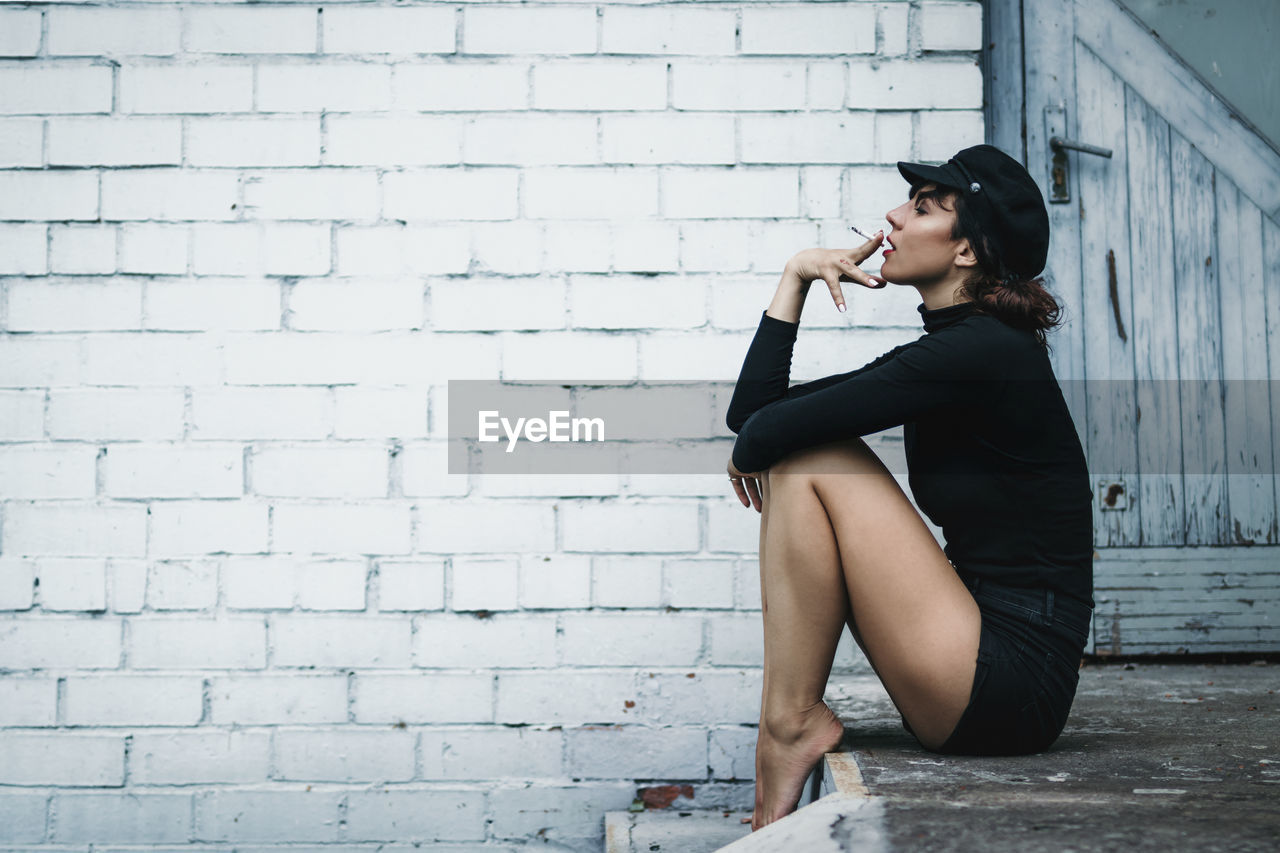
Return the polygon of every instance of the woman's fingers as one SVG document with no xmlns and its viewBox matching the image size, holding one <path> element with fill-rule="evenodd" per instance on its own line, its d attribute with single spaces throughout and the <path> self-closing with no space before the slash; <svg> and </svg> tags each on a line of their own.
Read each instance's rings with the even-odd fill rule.
<svg viewBox="0 0 1280 853">
<path fill-rule="evenodd" d="M 845 275 L 849 276 L 850 280 L 855 281 L 871 289 L 878 289 L 883 287 L 887 284 L 886 280 L 869 274 L 862 270 L 853 262 L 847 258 L 840 258 L 838 262 Z"/>
<path fill-rule="evenodd" d="M 747 485 L 747 490 L 751 497 L 751 502 L 757 512 L 762 512 L 762 501 L 758 479 L 750 478 L 745 481 Z"/>
</svg>

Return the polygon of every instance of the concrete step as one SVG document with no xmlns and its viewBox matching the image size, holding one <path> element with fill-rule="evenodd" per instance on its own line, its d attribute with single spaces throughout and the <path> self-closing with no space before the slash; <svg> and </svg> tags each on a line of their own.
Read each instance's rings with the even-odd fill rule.
<svg viewBox="0 0 1280 853">
<path fill-rule="evenodd" d="M 1136 849 L 1275 853 L 1280 842 L 1280 665 L 1258 661 L 1254 664 L 1090 664 L 1081 670 L 1080 684 L 1065 731 L 1048 751 L 1030 756 L 942 756 L 927 752 L 908 733 L 880 684 L 859 676 L 831 679 L 826 700 L 846 723 L 845 739 L 812 776 L 798 810 L 755 833 L 750 832 L 750 811 L 620 812 L 608 815 L 607 853 L 750 853 L 772 851 L 891 853 L 914 850 L 1055 853 L 1067 849 L 1082 853 Z"/>
</svg>

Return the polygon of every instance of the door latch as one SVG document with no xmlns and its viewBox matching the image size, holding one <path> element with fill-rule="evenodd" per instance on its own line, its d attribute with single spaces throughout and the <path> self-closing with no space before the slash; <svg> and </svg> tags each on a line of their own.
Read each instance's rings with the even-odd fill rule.
<svg viewBox="0 0 1280 853">
<path fill-rule="evenodd" d="M 1050 203 L 1070 203 L 1070 192 L 1068 150 L 1074 150 L 1108 158 L 1112 157 L 1112 150 L 1064 138 L 1066 124 L 1065 107 L 1060 104 L 1045 107 L 1044 114 L 1045 136 L 1049 141 L 1052 154 L 1049 163 Z"/>
</svg>

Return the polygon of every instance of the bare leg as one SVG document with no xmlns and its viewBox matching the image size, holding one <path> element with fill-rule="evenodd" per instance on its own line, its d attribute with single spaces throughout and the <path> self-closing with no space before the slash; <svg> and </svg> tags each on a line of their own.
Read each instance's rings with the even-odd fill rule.
<svg viewBox="0 0 1280 853">
<path fill-rule="evenodd" d="M 845 618 L 896 705 L 922 744 L 935 748 L 947 738 L 967 703 L 975 667 L 981 618 L 976 604 L 924 523 L 890 473 L 861 439 L 807 449 L 778 463 L 764 475 L 761 563 L 765 632 L 765 682 L 757 760 L 757 806 L 752 825 L 755 830 L 793 811 L 812 764 L 840 741 L 841 725 L 821 699 Z"/>
</svg>

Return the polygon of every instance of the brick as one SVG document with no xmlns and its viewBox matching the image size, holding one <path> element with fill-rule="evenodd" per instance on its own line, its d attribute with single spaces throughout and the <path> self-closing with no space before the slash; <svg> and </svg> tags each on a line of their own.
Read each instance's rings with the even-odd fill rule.
<svg viewBox="0 0 1280 853">
<path fill-rule="evenodd" d="M 121 66 L 119 86 L 120 96 L 118 113 L 185 113 L 190 114 L 253 111 L 253 66 L 248 64 L 206 65 L 130 65 Z"/>
<path fill-rule="evenodd" d="M 258 69 L 257 110 L 270 112 L 361 111 L 383 111 L 391 108 L 391 68 L 385 65 L 335 62 L 326 64 L 284 65 L 259 64 Z"/>
<path fill-rule="evenodd" d="M 306 610 L 334 610 L 363 611 L 366 607 L 366 586 L 368 571 L 364 562 L 357 560 L 310 561 L 298 569 L 298 603 L 300 608 Z"/>
<path fill-rule="evenodd" d="M 131 617 L 128 656 L 130 666 L 135 669 L 180 669 L 207 668 L 260 669 L 266 666 L 266 629 L 261 618 L 230 617 L 202 618 L 187 615 L 179 617 Z"/>
<path fill-rule="evenodd" d="M 572 323 L 575 328 L 604 329 L 633 328 L 683 328 L 699 326 L 706 322 L 704 284 L 683 279 L 654 279 L 650 277 L 606 276 L 575 276 L 570 277 L 569 295 Z"/>
<path fill-rule="evenodd" d="M 410 625 L 408 620 L 400 617 L 382 617 L 326 616 L 306 614 L 288 615 L 274 614 L 268 616 L 273 649 L 272 662 L 275 667 L 367 667 L 372 668 L 405 667 L 410 666 Z"/>
<path fill-rule="evenodd" d="M 135 439 L 179 439 L 183 432 L 183 395 L 181 389 L 141 389 L 119 388 L 97 389 L 59 389 L 49 391 L 48 422 L 49 437 L 55 439 L 83 439 L 106 440 Z"/>
<path fill-rule="evenodd" d="M 39 561 L 37 574 L 39 579 L 41 608 L 46 611 L 102 611 L 106 609 L 106 570 L 104 562 L 99 559 L 72 558 L 68 559 L 48 558 Z"/>
<path fill-rule="evenodd" d="M 52 839 L 62 843 L 91 842 L 98 845 L 111 842 L 184 844 L 189 842 L 192 817 L 192 795 L 188 793 L 54 793 L 51 809 L 57 818 L 53 825 Z"/>
<path fill-rule="evenodd" d="M 698 513 L 694 504 L 616 502 L 612 503 L 567 505 L 561 508 L 562 548 L 567 551 L 637 552 L 693 551 L 698 549 Z"/>
<path fill-rule="evenodd" d="M 490 559 L 476 559 L 456 558 L 452 561 L 450 608 L 457 611 L 490 610 L 510 610 L 517 606 L 518 561 L 514 558 Z"/>
<path fill-rule="evenodd" d="M 444 606 L 444 560 L 396 561 L 380 560 L 377 567 L 378 599 L 378 610 L 383 612 L 400 611 L 441 610 Z"/>
<path fill-rule="evenodd" d="M 479 116 L 468 121 L 462 130 L 461 162 L 468 164 L 529 165 L 554 164 L 590 164 L 598 162 L 596 120 L 594 116 L 552 115 L 531 113 L 496 116 Z"/>
<path fill-rule="evenodd" d="M 406 496 L 420 496 L 439 497 L 451 495 L 460 496 L 469 494 L 469 476 L 465 473 L 449 474 L 447 441 L 434 441 L 408 446 L 398 456 L 401 466 L 401 491 Z"/>
<path fill-rule="evenodd" d="M 550 7 L 473 6 L 463 8 L 461 52 L 476 54 L 564 54 L 596 52 L 596 12 L 594 8 Z"/>
<path fill-rule="evenodd" d="M 605 163 L 634 164 L 676 163 L 681 164 L 733 164 L 736 160 L 734 120 L 731 115 L 657 114 L 606 114 L 600 118 L 602 138 L 602 158 Z"/>
<path fill-rule="evenodd" d="M 915 135 L 913 124 L 913 116 L 919 114 L 922 126 L 925 117 L 944 113 L 922 112 L 918 113 L 905 111 L 897 112 L 886 112 L 882 111 L 875 114 L 875 155 L 873 159 L 877 162 L 895 162 L 909 151 L 914 150 L 913 142 Z M 900 172 L 898 176 L 901 181 Z"/>
<path fill-rule="evenodd" d="M 430 322 L 433 329 L 441 330 L 562 329 L 565 324 L 565 285 L 559 278 L 515 279 L 471 277 L 464 280 L 441 280 L 430 283 Z"/>
<path fill-rule="evenodd" d="M 549 554 L 521 554 L 519 570 L 519 603 L 522 608 L 587 608 L 591 606 L 591 559 L 585 555 Z"/>
<path fill-rule="evenodd" d="M 208 500 L 157 501 L 151 505 L 151 521 L 150 556 L 169 556 L 202 555 L 210 553 L 258 553 L 268 550 L 267 505 L 257 503 Z"/>
<path fill-rule="evenodd" d="M 708 763 L 711 779 L 732 781 L 755 778 L 754 756 L 759 731 L 738 726 L 714 729 L 710 730 Z"/>
<path fill-rule="evenodd" d="M 749 269 L 752 237 L 750 222 L 743 220 L 707 220 L 686 222 L 681 225 L 682 244 L 681 253 L 681 268 L 685 271 L 716 273 L 745 272 Z"/>
<path fill-rule="evenodd" d="M 562 756 L 564 740 L 561 731 L 528 728 L 484 727 L 464 730 L 455 729 L 424 731 L 421 736 L 423 768 L 422 777 L 428 780 L 465 780 L 532 779 L 560 777 L 564 776 Z M 512 754 L 521 756 L 517 767 L 509 760 Z"/>
<path fill-rule="evenodd" d="M 118 787 L 124 784 L 124 736 L 98 735 L 85 735 L 62 732 L 43 734 L 8 731 L 0 731 L 0 782 L 9 785 L 55 785 L 65 787 Z"/>
<path fill-rule="evenodd" d="M 185 49 L 193 53 L 245 54 L 266 53 L 313 53 L 317 50 L 316 31 L 316 12 L 309 8 L 249 7 L 209 8 L 186 8 L 187 22 Z"/>
<path fill-rule="evenodd" d="M 423 274 L 467 273 L 471 257 L 468 245 L 470 228 L 465 226 L 443 224 L 427 226 L 336 226 L 336 272 L 341 275 Z"/>
<path fill-rule="evenodd" d="M 812 110 L 842 110 L 846 103 L 845 91 L 848 78 L 847 68 L 845 62 L 829 61 L 809 62 L 806 69 L 808 76 L 808 87 L 807 106 Z"/>
<path fill-rule="evenodd" d="M 379 54 L 404 54 L 453 53 L 455 49 L 455 32 L 456 10 L 450 6 L 415 8 L 350 8 L 330 5 L 321 9 L 323 53 Z"/>
<path fill-rule="evenodd" d="M 184 225 L 157 223 L 131 223 L 120 226 L 120 245 L 118 266 L 121 273 L 144 273 L 162 275 L 181 275 L 187 273 L 190 238 L 190 229 Z M 148 315 L 155 317 L 157 309 L 152 300 L 148 300 Z M 167 291 L 159 290 L 162 296 Z"/>
<path fill-rule="evenodd" d="M 150 169 L 132 169 L 104 172 L 102 182 L 103 220 L 214 220 L 235 218 L 236 212 L 233 206 L 239 202 L 238 178 L 235 172 L 223 170 Z"/>
<path fill-rule="evenodd" d="M 980 51 L 982 47 L 982 23 L 983 5 L 976 2 L 953 3 L 947 2 L 924 2 L 919 6 L 921 46 L 924 51 Z"/>
<path fill-rule="evenodd" d="M 636 715 L 637 721 L 664 726 L 692 725 L 701 726 L 717 723 L 736 723 L 755 722 L 760 717 L 761 675 L 759 671 L 688 670 L 656 672 L 640 681 L 642 692 L 637 704 L 640 713 Z"/>
<path fill-rule="evenodd" d="M 194 117 L 187 120 L 187 164 L 194 166 L 315 166 L 320 164 L 320 117 L 269 116 L 260 118 L 238 116 L 234 118 L 214 117 Z"/>
<path fill-rule="evenodd" d="M 384 503 L 365 505 L 336 504 L 332 505 L 299 505 L 280 503 L 274 509 L 273 548 L 277 550 L 340 554 L 405 554 L 410 550 L 410 515 L 408 506 Z"/>
<path fill-rule="evenodd" d="M 607 54 L 662 54 L 731 55 L 736 52 L 737 15 L 733 9 L 702 9 L 687 7 L 661 8 L 603 7 L 601 52 Z"/>
<path fill-rule="evenodd" d="M 532 81 L 532 106 L 537 109 L 584 110 L 664 110 L 667 106 L 667 77 L 665 64 L 651 61 L 620 63 L 614 60 L 547 60 L 534 65 Z"/>
<path fill-rule="evenodd" d="M 43 279 L 23 282 L 12 282 L 9 286 L 9 329 L 15 331 L 74 331 L 125 330 L 141 328 L 141 282 L 125 280 L 80 282 Z"/>
<path fill-rule="evenodd" d="M 295 282 L 289 291 L 290 328 L 302 330 L 345 331 L 375 331 L 422 328 L 425 302 L 423 285 L 420 280 L 406 279 L 391 281 L 340 281 L 328 280 Z"/>
<path fill-rule="evenodd" d="M 74 617 L 46 616 L 36 620 L 5 620 L 0 629 L 0 667 L 10 670 L 38 670 L 62 667 L 79 670 L 102 669 L 113 670 L 120 666 L 120 619 L 81 620 Z"/>
<path fill-rule="evenodd" d="M 486 837 L 485 792 L 478 790 L 449 790 L 432 788 L 415 790 L 383 790 L 352 792 L 347 799 L 346 827 L 349 835 L 364 839 L 401 842 L 482 840 Z"/>
<path fill-rule="evenodd" d="M 411 220 L 443 219 L 455 220 L 511 219 L 517 217 L 517 191 L 518 171 L 514 169 L 487 168 L 483 169 L 430 169 L 412 172 L 397 172 L 385 174 L 383 182 L 384 200 L 383 215 L 388 218 Z"/>
<path fill-rule="evenodd" d="M 338 439 L 424 438 L 427 431 L 427 393 L 425 389 L 390 389 L 345 387 L 334 389 L 334 435 Z"/>
<path fill-rule="evenodd" d="M 274 738 L 274 752 L 278 778 L 284 780 L 327 782 L 374 782 L 378 783 L 411 781 L 415 775 L 415 733 L 410 731 L 318 729 L 299 730 L 283 729 L 276 732 Z"/>
<path fill-rule="evenodd" d="M 87 383 L 99 385 L 179 385 L 215 384 L 219 380 L 217 351 L 218 343 L 209 336 L 195 335 L 155 335 L 144 333 L 119 332 L 85 336 L 82 340 L 85 357 L 85 378 Z"/>
<path fill-rule="evenodd" d="M 611 779 L 632 777 L 662 779 L 705 779 L 707 770 L 707 734 L 704 729 L 691 727 L 664 727 L 656 729 L 639 726 L 595 727 L 568 729 L 564 733 L 566 745 L 565 761 L 568 771 L 576 778 L 594 778 Z"/>
<path fill-rule="evenodd" d="M 601 333 L 579 332 L 543 332 L 536 335 L 511 335 L 502 342 L 502 378 L 508 380 L 525 379 L 628 380 L 636 377 L 638 370 L 636 339 Z"/>
<path fill-rule="evenodd" d="M 145 595 L 147 576 L 147 562 L 143 560 L 124 560 L 113 558 L 108 561 L 107 573 L 108 577 L 108 602 L 112 611 L 119 613 L 140 613 L 145 603 Z"/>
<path fill-rule="evenodd" d="M 105 448 L 103 471 L 104 493 L 116 497 L 149 498 L 193 498 L 238 497 L 245 494 L 245 478 L 242 447 L 238 445 L 164 446 L 124 444 Z"/>
<path fill-rule="evenodd" d="M 662 215 L 669 218 L 693 219 L 704 218 L 761 218 L 794 217 L 799 215 L 799 183 L 797 170 L 793 168 L 751 168 L 741 167 L 728 170 L 673 169 L 664 173 L 662 191 L 664 200 Z"/>
<path fill-rule="evenodd" d="M 662 590 L 662 567 L 660 558 L 653 557 L 613 556 L 593 556 L 593 606 L 600 607 L 655 608 L 661 606 Z"/>
<path fill-rule="evenodd" d="M 492 722 L 493 716 L 494 676 L 486 673 L 458 673 L 425 671 L 408 674 L 376 674 L 361 672 L 356 675 L 354 693 L 354 712 L 356 721 L 362 723 L 469 723 Z"/>
<path fill-rule="evenodd" d="M 851 3 L 847 4 L 796 5 L 756 8 L 747 7 L 742 10 L 741 39 L 741 53 L 746 54 L 844 54 L 874 53 L 876 44 L 876 9 L 869 4 Z"/>
<path fill-rule="evenodd" d="M 517 787 L 495 789 L 488 795 L 492 817 L 490 828 L 495 837 L 519 839 L 529 837 L 546 838 L 550 844 L 557 844 L 573 849 L 592 849 L 599 844 L 601 814 L 609 811 L 626 810 L 636 796 L 636 783 L 629 779 L 622 783 L 602 782 L 580 786 L 560 785 L 525 785 Z"/>
<path fill-rule="evenodd" d="M 389 452 L 381 446 L 343 446 L 317 447 L 268 447 L 254 450 L 251 465 L 253 494 L 290 497 L 387 497 Z"/>
<path fill-rule="evenodd" d="M 86 502 L 78 504 L 67 503 L 31 504 L 12 503 L 5 507 L 3 540 L 6 553 L 10 555 L 95 556 L 127 557 L 144 555 L 146 548 L 147 507 L 139 505 L 117 505 Z"/>
<path fill-rule="evenodd" d="M 365 165 L 386 167 L 398 165 L 455 165 L 463 162 L 463 123 L 461 118 L 452 116 L 411 115 L 347 116 L 335 115 L 327 119 L 327 133 L 324 158 L 327 165 Z"/>
<path fill-rule="evenodd" d="M 73 498 L 92 498 L 95 492 L 95 459 L 98 451 L 93 446 L 41 446 L 19 445 L 15 446 L 0 446 L 0 482 L 5 483 L 5 494 L 8 499 Z"/>
<path fill-rule="evenodd" d="M 607 665 L 687 666 L 696 662 L 702 650 L 702 617 L 694 614 L 683 616 L 624 613 L 582 613 L 562 616 L 562 663 L 574 665 Z"/>
<path fill-rule="evenodd" d="M 0 387 L 15 387 L 65 385 L 75 385 L 83 380 L 80 352 L 80 341 L 63 336 L 43 337 L 0 335 Z"/>
<path fill-rule="evenodd" d="M 343 674 L 328 676 L 299 673 L 280 675 L 232 675 L 210 679 L 210 722 L 216 725 L 260 725 L 346 723 L 347 719 L 347 676 Z"/>
<path fill-rule="evenodd" d="M 427 614 L 419 623 L 413 638 L 415 665 L 435 668 L 445 666 L 500 668 L 551 667 L 556 665 L 556 616 L 550 615 L 497 614 L 483 618 L 464 615 Z"/>
<path fill-rule="evenodd" d="M 378 214 L 377 174 L 373 171 L 316 169 L 249 173 L 245 175 L 245 213 L 269 219 L 363 219 L 376 218 Z"/>
<path fill-rule="evenodd" d="M 851 107 L 858 109 L 980 109 L 983 103 L 981 69 L 972 61 L 941 62 L 937 61 L 923 63 L 905 60 L 882 62 L 878 68 L 867 63 L 855 62 L 850 65 Z"/>
<path fill-rule="evenodd" d="M 668 605 L 679 608 L 734 608 L 734 575 L 735 565 L 732 560 L 669 560 L 665 566 L 665 583 Z"/>
<path fill-rule="evenodd" d="M 950 110 L 920 113 L 920 135 L 918 159 L 924 161 L 946 161 L 961 149 L 974 145 L 982 144 L 985 138 L 985 122 L 982 110 Z"/>
<path fill-rule="evenodd" d="M 231 278 L 202 277 L 196 280 L 174 281 L 149 281 L 146 286 L 146 307 L 145 328 L 169 331 L 243 330 L 273 330 L 281 327 L 281 284 L 273 279 L 247 280 Z"/>
<path fill-rule="evenodd" d="M 0 172 L 0 220 L 92 220 L 98 218 L 98 178 L 95 173 L 86 171 L 10 171 Z"/>
<path fill-rule="evenodd" d="M 683 380 L 730 379 L 740 368 L 743 357 L 743 347 L 731 337 L 697 331 L 657 333 L 645 337 L 642 342 L 641 360 L 644 366 L 644 377 L 648 379 Z"/>
<path fill-rule="evenodd" d="M 147 55 L 162 56 L 174 55 L 180 51 L 180 11 L 173 9 L 120 8 L 115 9 L 51 7 L 49 11 L 47 53 L 51 55 L 76 56 Z"/>
<path fill-rule="evenodd" d="M 672 89 L 671 106 L 679 110 L 782 110 L 803 109 L 806 104 L 806 83 L 804 65 L 796 62 L 736 62 L 728 60 L 713 62 L 694 60 L 672 60 L 671 65 Z"/>
<path fill-rule="evenodd" d="M 495 722 L 511 724 L 517 723 L 602 724 L 635 720 L 643 709 L 638 707 L 639 693 L 635 685 L 636 676 L 630 672 L 587 670 L 571 672 L 558 668 L 544 671 L 502 671 L 497 674 L 497 698 Z"/>
<path fill-rule="evenodd" d="M 195 794 L 195 837 L 211 841 L 310 842 L 335 842 L 339 839 L 340 803 L 350 795 L 341 791 L 304 790 L 301 786 L 295 790 L 213 790 Z"/>
<path fill-rule="evenodd" d="M 12 224 L 0 224 L 0 274 L 25 275 L 45 275 L 49 270 L 47 256 L 47 226 L 35 224 L 14 223 Z"/>
<path fill-rule="evenodd" d="M 420 518 L 417 540 L 418 550 L 427 553 L 461 553 L 511 552 L 517 553 L 533 550 L 555 550 L 554 535 L 554 511 L 549 504 L 536 503 L 488 502 L 459 503 L 447 500 L 419 502 Z M 492 523 L 497 516 L 503 518 L 500 526 Z"/>
<path fill-rule="evenodd" d="M 45 393 L 41 391 L 0 391 L 0 441 L 13 442 L 31 441 L 45 436 Z"/>
<path fill-rule="evenodd" d="M 0 10 L 0 57 L 12 57 L 35 56 L 39 50 L 41 38 L 41 11 L 37 9 L 10 9 Z"/>
<path fill-rule="evenodd" d="M 177 731 L 155 732 L 133 732 L 129 757 L 131 781 L 144 785 L 184 785 L 208 783 L 259 783 L 267 781 L 270 775 L 270 732 L 229 731 L 187 732 Z"/>
<path fill-rule="evenodd" d="M 613 269 L 618 272 L 671 272 L 679 269 L 679 248 L 680 240 L 679 227 L 673 223 L 645 222 L 626 226 L 620 233 L 621 239 L 614 240 L 613 255 Z"/>
<path fill-rule="evenodd" d="M 50 677 L 25 677 L 8 674 L 0 683 L 0 726 L 56 726 L 57 679 Z M 5 570 L 0 566 L 0 573 Z"/>
<path fill-rule="evenodd" d="M 0 114 L 27 114 L 42 115 L 72 113 L 108 113 L 112 111 L 112 70 L 110 66 L 75 63 L 14 62 L 0 64 Z"/>
<path fill-rule="evenodd" d="M 618 167 L 582 168 L 567 167 L 555 169 L 531 169 L 525 172 L 525 214 L 534 218 L 563 219 L 625 219 L 649 217 L 658 215 L 658 173 L 655 169 Z"/>
<path fill-rule="evenodd" d="M 763 666 L 763 627 L 761 613 L 727 613 L 708 615 L 707 620 L 709 631 L 708 662 L 714 666 L 735 666 L 756 668 Z M 758 576 L 755 584 L 758 589 Z"/>
<path fill-rule="evenodd" d="M 157 561 L 150 566 L 146 597 L 147 604 L 154 610 L 212 610 L 217 603 L 218 565 L 216 561 L 202 560 L 184 561 Z"/>
<path fill-rule="evenodd" d="M 475 263 L 474 271 L 478 273 L 491 272 L 510 275 L 535 274 L 543 270 L 542 258 L 544 251 L 544 227 L 542 223 L 523 221 L 475 223 L 471 228 L 472 243 L 471 248 Z"/>
<path fill-rule="evenodd" d="M 33 607 L 36 572 L 36 561 L 6 557 L 0 559 L 0 610 L 15 611 L 29 610 Z M 5 706 L 0 703 L 0 711 Z"/>
<path fill-rule="evenodd" d="M 327 223 L 276 222 L 246 223 L 197 225 L 193 230 L 192 272 L 202 275 L 246 276 L 258 274 L 279 275 L 327 275 L 331 269 L 330 249 L 331 229 Z"/>
<path fill-rule="evenodd" d="M 745 555 L 754 555 L 758 553 L 759 541 L 759 516 L 753 513 L 749 515 L 735 497 L 731 501 L 727 498 L 722 501 L 708 503 L 706 508 L 707 512 L 707 532 L 706 551 L 738 553 Z"/>
<path fill-rule="evenodd" d="M 286 556 L 248 556 L 227 558 L 223 563 L 222 580 L 225 607 L 229 609 L 293 609 L 296 603 L 299 568 L 294 558 Z"/>
<path fill-rule="evenodd" d="M 37 793 L 7 793 L 0 801 L 0 842 L 10 843 L 39 842 L 45 840 L 49 794 L 43 792 Z M 0 17 L 0 26 L 4 22 Z"/>
<path fill-rule="evenodd" d="M 116 225 L 55 225 L 50 228 L 50 270 L 56 273 L 83 274 L 110 274 L 116 272 Z M 106 326 L 101 325 L 104 321 L 91 322 L 81 319 L 73 321 L 86 324 L 79 329 L 112 328 L 136 328 L 136 326 L 112 324 L 111 313 L 120 313 L 107 310 Z M 129 296 L 139 295 L 141 286 L 128 282 L 112 282 L 111 286 Z M 140 305 L 135 309 L 131 306 L 127 315 L 131 323 L 135 313 L 140 315 Z"/>
<path fill-rule="evenodd" d="M 870 161 L 873 157 L 874 115 L 870 113 L 848 113 L 837 116 L 819 114 L 744 116 L 739 119 L 741 132 L 741 162 L 748 163 L 851 163 Z"/>
<path fill-rule="evenodd" d="M 331 428 L 332 416 L 331 395 L 327 389 L 281 387 L 277 388 L 195 388 L 191 395 L 192 438 L 201 439 L 314 439 L 328 437 Z"/>
<path fill-rule="evenodd" d="M 44 164 L 43 157 L 43 133 L 44 121 L 39 118 L 12 118 L 0 120 L 0 167 L 40 167 Z M 0 11 L 0 33 L 4 33 L 3 16 L 13 14 L 12 10 Z M 40 14 L 35 12 L 37 22 Z"/>
<path fill-rule="evenodd" d="M 411 110 L 426 112 L 520 110 L 529 107 L 529 82 L 530 68 L 527 62 L 512 63 L 501 60 L 489 60 L 481 63 L 447 64 L 395 64 L 392 86 L 394 109 Z"/>
<path fill-rule="evenodd" d="M 104 676 L 68 677 L 65 682 L 63 702 L 63 722 L 68 725 L 195 725 L 201 721 L 203 680 L 198 677 L 152 676 Z"/>
<path fill-rule="evenodd" d="M 901 56 L 908 53 L 909 26 L 910 5 L 896 2 L 878 5 L 878 26 L 882 33 L 879 49 L 880 54 L 886 56 Z"/>
</svg>

